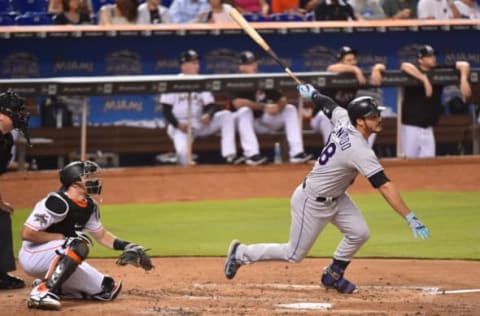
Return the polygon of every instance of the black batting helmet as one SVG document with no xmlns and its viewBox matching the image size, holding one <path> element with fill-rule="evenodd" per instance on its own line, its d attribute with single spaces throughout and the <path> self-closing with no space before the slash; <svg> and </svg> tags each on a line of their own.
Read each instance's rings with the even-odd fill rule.
<svg viewBox="0 0 480 316">
<path fill-rule="evenodd" d="M 26 139 L 28 144 L 30 145 L 30 140 L 28 132 L 28 122 L 30 115 L 26 109 L 25 102 L 24 98 L 20 97 L 16 93 L 9 91 L 0 94 L 0 113 L 1 113 L 11 118 L 13 124 L 13 128 L 20 130 Z"/>
<path fill-rule="evenodd" d="M 354 54 L 352 55 L 357 56 L 357 51 L 354 49 L 348 46 L 344 46 L 342 47 L 341 47 L 339 51 L 338 51 L 336 55 L 337 61 L 341 61 L 345 56 L 349 54 Z"/>
<path fill-rule="evenodd" d="M 70 163 L 61 169 L 59 173 L 60 181 L 62 185 L 62 190 L 67 190 L 73 183 L 82 181 L 82 177 L 88 176 L 85 182 L 85 185 L 87 189 L 87 193 L 92 194 L 100 194 L 102 186 L 101 181 L 97 178 L 95 178 L 95 174 L 101 169 L 99 165 L 92 161 L 86 160 L 88 161 L 74 161 Z"/>
<path fill-rule="evenodd" d="M 361 96 L 363 97 L 358 97 L 354 99 L 348 104 L 347 108 L 349 117 L 352 124 L 356 127 L 356 118 L 365 118 L 380 115 L 381 111 L 387 109 L 383 106 L 379 106 L 374 98 L 369 96 Z"/>
</svg>

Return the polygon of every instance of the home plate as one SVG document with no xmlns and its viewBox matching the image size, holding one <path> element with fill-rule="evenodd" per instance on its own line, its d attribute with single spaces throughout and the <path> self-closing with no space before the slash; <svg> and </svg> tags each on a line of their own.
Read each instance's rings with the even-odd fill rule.
<svg viewBox="0 0 480 316">
<path fill-rule="evenodd" d="M 307 302 L 303 302 L 305 303 L 301 303 L 281 304 L 277 304 L 276 307 L 294 309 L 299 309 L 318 310 L 327 310 L 331 309 L 332 305 L 333 304 L 327 303 L 321 303 Z"/>
</svg>

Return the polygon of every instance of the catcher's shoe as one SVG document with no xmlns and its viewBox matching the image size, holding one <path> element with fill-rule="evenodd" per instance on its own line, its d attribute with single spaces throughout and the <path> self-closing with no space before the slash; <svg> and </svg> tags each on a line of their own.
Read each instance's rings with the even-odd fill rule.
<svg viewBox="0 0 480 316">
<path fill-rule="evenodd" d="M 96 300 L 105 301 L 112 301 L 117 297 L 120 292 L 122 288 L 122 283 L 123 282 L 119 281 L 114 284 L 112 289 L 109 291 L 105 291 L 98 294 L 92 296 L 92 299 Z"/>
<path fill-rule="evenodd" d="M 331 288 L 336 289 L 339 293 L 348 294 L 357 292 L 357 288 L 356 285 L 343 277 L 344 271 L 340 268 L 334 265 L 330 265 L 324 269 L 321 280 L 322 285 L 327 289 Z"/>
<path fill-rule="evenodd" d="M 241 243 L 237 240 L 233 240 L 230 244 L 227 254 L 227 257 L 225 263 L 224 271 L 226 278 L 231 279 L 233 279 L 241 265 L 235 258 L 235 254 L 237 249 L 240 244 Z"/>
<path fill-rule="evenodd" d="M 30 308 L 42 309 L 47 310 L 60 310 L 61 306 L 61 303 L 58 296 L 51 292 L 49 290 L 46 286 L 45 282 L 41 282 L 41 283 L 34 287 L 27 302 L 27 306 Z"/>
</svg>

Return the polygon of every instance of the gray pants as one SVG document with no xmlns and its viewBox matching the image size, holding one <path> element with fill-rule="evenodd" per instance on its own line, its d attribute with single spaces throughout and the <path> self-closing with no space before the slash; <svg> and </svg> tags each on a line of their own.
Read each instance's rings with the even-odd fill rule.
<svg viewBox="0 0 480 316">
<path fill-rule="evenodd" d="M 351 200 L 347 194 L 343 194 L 336 200 L 332 202 L 319 202 L 307 197 L 303 190 L 302 185 L 299 185 L 294 192 L 291 199 L 291 222 L 289 240 L 287 243 L 280 244 L 276 243 L 267 243 L 247 245 L 242 244 L 238 246 L 236 253 L 236 259 L 243 264 L 248 264 L 260 261 L 264 261 L 273 260 L 278 261 L 299 262 L 303 260 L 320 234 L 328 223 L 335 225 L 342 233 L 344 237 L 338 246 L 334 254 L 335 259 L 347 261 L 351 261 L 354 255 L 369 238 L 369 229 L 362 215 L 359 210 Z"/>
</svg>

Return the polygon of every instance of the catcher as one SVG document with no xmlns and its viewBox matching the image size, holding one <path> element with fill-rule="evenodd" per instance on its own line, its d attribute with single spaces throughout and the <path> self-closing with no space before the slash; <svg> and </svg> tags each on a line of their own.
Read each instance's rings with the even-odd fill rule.
<svg viewBox="0 0 480 316">
<path fill-rule="evenodd" d="M 60 298 L 72 298 L 111 301 L 115 299 L 121 291 L 122 285 L 121 281 L 116 281 L 111 277 L 100 272 L 85 261 L 93 244 L 92 240 L 84 232 L 88 232 L 98 243 L 115 250 L 124 251 L 116 263 L 121 265 L 130 264 L 141 267 L 147 271 L 153 268 L 151 261 L 144 247 L 118 238 L 104 228 L 100 221 L 99 206 L 92 196 L 99 197 L 102 187 L 102 183 L 98 175 L 100 168 L 97 164 L 91 161 L 74 161 L 64 167 L 59 173 L 61 187 L 59 191 L 50 193 L 36 204 L 32 212 L 25 222 L 21 234 L 23 241 L 19 254 L 19 262 L 25 272 L 33 277 L 42 278 L 34 281 L 28 302 L 28 307 L 41 309 L 56 310 L 61 308 Z"/>
</svg>

